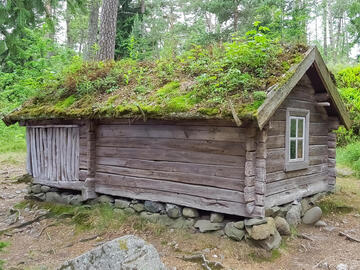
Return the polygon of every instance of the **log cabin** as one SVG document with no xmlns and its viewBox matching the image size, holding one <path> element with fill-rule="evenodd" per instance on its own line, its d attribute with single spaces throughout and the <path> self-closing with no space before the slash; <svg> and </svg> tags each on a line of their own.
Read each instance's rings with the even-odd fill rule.
<svg viewBox="0 0 360 270">
<path fill-rule="evenodd" d="M 43 101 L 50 97 L 34 99 L 4 117 L 3 121 L 8 125 L 18 123 L 26 127 L 27 155 L 27 171 L 34 177 L 34 183 L 60 188 L 81 191 L 84 199 L 94 198 L 99 194 L 107 194 L 121 197 L 164 202 L 243 217 L 263 217 L 266 208 L 291 202 L 321 192 L 333 191 L 336 182 L 335 161 L 336 134 L 332 132 L 342 125 L 349 129 L 351 124 L 344 104 L 337 90 L 335 83 L 316 47 L 307 49 L 301 55 L 301 60 L 291 66 L 277 81 L 266 88 L 265 97 L 250 116 L 241 113 L 235 99 L 230 99 L 219 109 L 210 107 L 205 115 L 198 104 L 180 110 L 174 105 L 165 104 L 166 98 L 157 104 L 153 96 L 147 96 L 147 103 L 143 105 L 138 101 L 132 102 L 131 97 L 102 93 L 97 100 L 68 102 L 73 96 L 64 97 L 54 105 Z M 176 85 L 178 91 L 169 90 L 172 99 L 180 103 L 189 95 L 183 84 L 191 90 L 194 84 L 182 81 Z M 118 98 L 130 106 L 125 108 L 108 103 Z M 156 97 L 164 94 L 171 83 L 156 91 Z M 116 114 L 103 114 L 110 108 L 119 108 Z M 168 106 L 156 113 L 150 110 L 154 107 Z M 85 102 L 88 106 L 86 110 L 79 110 Z"/>
</svg>

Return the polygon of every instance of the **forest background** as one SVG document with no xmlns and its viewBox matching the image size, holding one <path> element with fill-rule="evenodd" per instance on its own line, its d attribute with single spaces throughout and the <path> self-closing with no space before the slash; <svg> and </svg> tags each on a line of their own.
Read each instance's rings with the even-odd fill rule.
<svg viewBox="0 0 360 270">
<path fill-rule="evenodd" d="M 28 99 L 34 96 L 65 74 L 90 61 L 126 59 L 152 61 L 172 58 L 196 47 L 206 48 L 214 44 L 229 42 L 247 34 L 260 35 L 276 43 L 316 45 L 336 78 L 338 89 L 350 112 L 353 123 L 352 129 L 348 131 L 340 128 L 338 132 L 338 162 L 351 167 L 360 174 L 360 0 L 102 0 L 0 0 L 0 118 L 18 107 Z M 24 128 L 14 125 L 7 127 L 0 121 L 0 152 L 25 151 L 25 133 Z M 110 31 L 114 36 L 103 38 Z"/>
</svg>

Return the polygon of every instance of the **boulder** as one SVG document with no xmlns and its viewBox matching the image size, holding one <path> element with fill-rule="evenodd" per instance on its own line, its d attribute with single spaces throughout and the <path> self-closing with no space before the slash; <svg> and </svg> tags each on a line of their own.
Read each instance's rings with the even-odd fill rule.
<svg viewBox="0 0 360 270">
<path fill-rule="evenodd" d="M 287 222 L 284 218 L 280 217 L 276 217 L 275 220 L 275 225 L 277 230 L 280 234 L 281 235 L 290 235 L 291 233 L 289 224 Z"/>
<path fill-rule="evenodd" d="M 267 220 L 264 218 L 254 218 L 250 219 L 245 219 L 244 223 L 246 227 L 247 226 L 251 226 L 263 224 L 267 223 Z"/>
<path fill-rule="evenodd" d="M 106 195 L 102 195 L 97 198 L 97 202 L 107 204 L 105 203 L 112 204 L 114 202 L 114 198 L 112 196 Z"/>
<path fill-rule="evenodd" d="M 171 218 L 177 218 L 181 216 L 182 214 L 181 215 L 182 210 L 181 212 L 181 207 L 178 206 L 173 204 L 166 204 L 165 210 L 166 208 L 166 214 Z"/>
<path fill-rule="evenodd" d="M 226 224 L 224 231 L 227 236 L 231 239 L 236 241 L 240 241 L 244 238 L 245 234 L 245 231 L 239 229 L 234 226 L 234 222 L 230 222 Z"/>
<path fill-rule="evenodd" d="M 305 213 L 303 218 L 302 220 L 304 224 L 310 225 L 315 223 L 320 220 L 320 219 L 322 215 L 322 211 L 320 207 L 317 206 L 310 209 Z"/>
<path fill-rule="evenodd" d="M 62 196 L 57 192 L 47 192 L 45 195 L 45 201 L 50 202 L 65 204 L 66 204 L 66 202 Z"/>
<path fill-rule="evenodd" d="M 301 223 L 301 205 L 299 204 L 295 204 L 297 205 L 292 205 L 286 215 L 286 221 L 291 225 L 295 226 Z"/>
<path fill-rule="evenodd" d="M 31 192 L 35 194 L 41 193 L 42 192 L 41 189 L 41 185 L 35 184 L 36 185 L 32 185 L 31 188 Z"/>
<path fill-rule="evenodd" d="M 83 199 L 82 195 L 78 194 L 76 195 L 72 195 L 72 197 L 70 201 L 70 204 L 73 205 L 81 205 L 83 201 Z"/>
<path fill-rule="evenodd" d="M 141 217 L 149 221 L 149 222 L 158 224 L 164 226 L 166 226 L 177 229 L 184 228 L 189 228 L 193 226 L 195 221 L 192 219 L 186 219 L 183 217 L 176 218 L 176 219 L 168 217 L 167 215 L 162 215 L 158 213 L 141 212 L 139 217 Z"/>
<path fill-rule="evenodd" d="M 194 227 L 199 229 L 199 231 L 203 233 L 206 232 L 215 231 L 220 230 L 224 228 L 224 224 L 222 223 L 212 223 L 211 221 L 207 220 L 199 220 L 195 223 Z"/>
<path fill-rule="evenodd" d="M 98 269 L 107 270 L 130 269 L 145 270 L 149 269 L 164 270 L 166 269 L 161 261 L 158 253 L 154 247 L 138 237 L 131 235 L 127 235 L 108 242 L 71 260 L 64 263 L 58 270 L 71 270 L 75 269 L 79 270 Z"/>
<path fill-rule="evenodd" d="M 219 223 L 223 222 L 224 218 L 224 215 L 219 213 L 211 213 L 210 218 L 210 222 L 215 223 Z"/>
<path fill-rule="evenodd" d="M 259 240 L 255 241 L 253 240 L 254 243 L 260 247 L 264 249 L 269 251 L 275 249 L 279 248 L 281 243 L 282 239 L 278 231 L 275 230 L 274 234 L 272 235 L 268 238 L 264 240 Z"/>
<path fill-rule="evenodd" d="M 280 207 L 276 206 L 270 208 L 266 208 L 265 211 L 265 216 L 268 217 L 274 217 L 278 215 L 280 211 Z"/>
<path fill-rule="evenodd" d="M 164 211 L 164 209 L 165 209 L 163 204 L 159 202 L 149 201 L 145 201 L 144 207 L 146 211 L 153 213 L 158 213 L 162 211 Z"/>
<path fill-rule="evenodd" d="M 134 215 L 136 212 L 133 208 L 129 207 L 123 209 L 125 214 L 130 215 Z"/>
<path fill-rule="evenodd" d="M 275 234 L 276 229 L 275 222 L 273 218 L 269 217 L 266 218 L 266 223 L 258 225 L 255 225 L 251 227 L 246 226 L 246 230 L 248 233 L 250 238 L 256 240 L 264 240 Z"/>
<path fill-rule="evenodd" d="M 327 223 L 321 220 L 317 221 L 314 225 L 316 227 L 324 227 L 328 226 Z"/>
<path fill-rule="evenodd" d="M 41 185 L 41 191 L 45 193 L 49 191 L 50 191 L 51 187 L 43 185 L 42 187 Z"/>
<path fill-rule="evenodd" d="M 312 205 L 309 198 L 304 198 L 306 199 L 302 199 L 301 202 L 302 212 L 301 210 L 301 215 L 304 216 L 305 212 L 309 210 L 312 206 Z"/>
<path fill-rule="evenodd" d="M 244 221 L 237 221 L 239 222 L 234 222 L 235 229 L 236 228 L 240 230 L 244 229 L 245 228 Z"/>
<path fill-rule="evenodd" d="M 185 207 L 185 209 L 184 207 L 182 213 L 184 217 L 195 218 L 199 217 L 199 214 L 197 209 Z"/>
<path fill-rule="evenodd" d="M 131 204 L 130 207 L 134 209 L 135 211 L 139 213 L 140 212 L 144 211 L 145 209 L 144 204 L 142 203 L 133 203 L 135 204 Z"/>
<path fill-rule="evenodd" d="M 130 202 L 126 200 L 120 199 L 115 199 L 114 204 L 115 207 L 117 208 L 124 209 L 130 206 Z"/>
<path fill-rule="evenodd" d="M 277 215 L 277 216 L 286 217 L 287 212 L 289 211 L 292 206 L 291 204 L 286 204 L 288 205 L 284 205 L 278 208 L 280 208 L 280 209 Z"/>
</svg>

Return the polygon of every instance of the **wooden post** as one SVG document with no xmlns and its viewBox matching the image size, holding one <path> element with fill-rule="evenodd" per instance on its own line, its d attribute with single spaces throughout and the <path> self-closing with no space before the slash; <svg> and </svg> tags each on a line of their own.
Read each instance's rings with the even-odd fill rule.
<svg viewBox="0 0 360 270">
<path fill-rule="evenodd" d="M 95 121 L 90 120 L 86 123 L 87 131 L 87 174 L 83 189 L 82 190 L 82 195 L 84 200 L 95 198 L 97 197 L 97 195 L 95 191 L 95 184 L 96 162 L 96 125 Z"/>
<path fill-rule="evenodd" d="M 329 117 L 328 120 L 328 191 L 332 192 L 335 191 L 336 177 L 336 167 L 335 169 L 336 161 L 336 133 L 332 132 L 337 129 L 338 129 L 339 125 L 339 121 L 337 118 Z"/>
<path fill-rule="evenodd" d="M 246 146 L 245 175 L 244 199 L 246 204 L 246 210 L 250 215 L 254 212 L 255 206 L 255 186 L 256 164 L 256 141 L 257 129 L 254 127 L 249 127 L 246 132 Z"/>
<path fill-rule="evenodd" d="M 266 127 L 259 131 L 257 136 L 256 159 L 256 167 L 255 188 L 256 198 L 255 202 L 256 206 L 260 207 L 264 209 L 266 189 L 266 169 L 267 147 L 266 145 L 267 141 L 267 129 Z"/>
</svg>

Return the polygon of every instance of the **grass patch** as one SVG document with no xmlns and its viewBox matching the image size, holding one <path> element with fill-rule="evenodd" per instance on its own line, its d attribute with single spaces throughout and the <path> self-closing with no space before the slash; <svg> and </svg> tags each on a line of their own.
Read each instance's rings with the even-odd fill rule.
<svg viewBox="0 0 360 270">
<path fill-rule="evenodd" d="M 19 152 L 12 152 L 0 153 L 0 170 L 2 169 L 6 170 L 12 167 L 21 167 L 25 164 L 26 156 L 26 152 L 22 151 L 17 151 Z"/>
<path fill-rule="evenodd" d="M 355 173 L 357 177 L 360 177 L 360 141 L 356 142 L 351 143 L 344 147 L 340 148 L 337 149 L 336 158 L 337 164 L 351 168 Z"/>
<path fill-rule="evenodd" d="M 4 251 L 4 250 L 9 244 L 8 242 L 4 242 L 0 241 L 0 253 Z M 4 262 L 3 260 L 0 260 L 0 270 L 3 270 L 3 266 Z"/>
<path fill-rule="evenodd" d="M 276 249 L 269 252 L 261 249 L 260 249 L 250 253 L 249 256 L 253 261 L 258 263 L 269 262 L 273 262 L 279 258 L 281 257 L 281 253 L 280 249 Z"/>
<path fill-rule="evenodd" d="M 333 214 L 346 214 L 354 211 L 360 213 L 360 182 L 358 178 L 354 177 L 337 177 L 337 187 L 335 193 L 325 197 L 317 204 L 322 208 L 324 215 Z"/>
<path fill-rule="evenodd" d="M 17 124 L 9 126 L 6 126 L 1 120 L 0 123 L 0 153 L 13 152 L 19 152 L 24 151 L 26 150 L 25 131 L 25 127 L 21 127 Z"/>
</svg>

